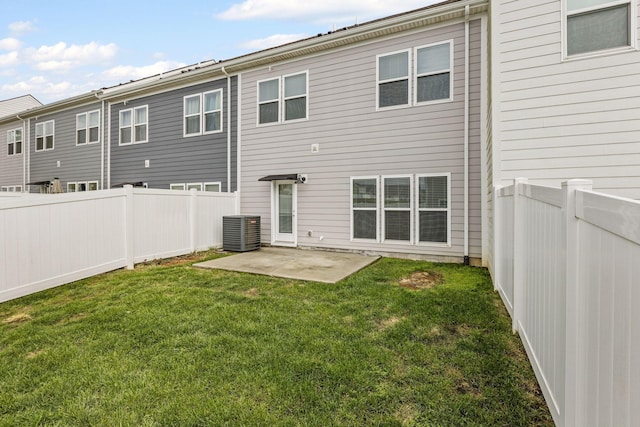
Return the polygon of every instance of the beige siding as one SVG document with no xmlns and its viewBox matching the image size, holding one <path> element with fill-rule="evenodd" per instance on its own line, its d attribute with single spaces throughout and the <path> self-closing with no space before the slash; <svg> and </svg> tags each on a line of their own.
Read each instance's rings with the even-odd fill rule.
<svg viewBox="0 0 640 427">
<path fill-rule="evenodd" d="M 622 196 L 640 198 L 640 87 L 637 76 L 640 71 L 640 52 L 634 51 L 562 61 L 562 24 L 561 1 L 544 1 L 528 0 L 510 1 L 502 0 L 494 3 L 492 14 L 494 30 L 493 48 L 496 53 L 493 79 L 498 81 L 494 88 L 494 121 L 499 121 L 499 132 L 494 134 L 494 149 L 500 150 L 500 180 L 493 183 L 507 183 L 519 176 L 527 177 L 534 182 L 556 186 L 565 180 L 575 178 L 592 179 L 597 190 Z"/>
<path fill-rule="evenodd" d="M 308 174 L 309 183 L 297 185 L 298 245 L 320 247 L 458 257 L 463 256 L 463 163 L 464 141 L 464 23 L 458 23 L 434 29 L 425 29 L 290 62 L 277 64 L 241 74 L 241 209 L 243 213 L 262 215 L 262 240 L 269 243 L 271 234 L 270 182 L 258 182 L 259 178 L 270 174 L 293 173 Z M 417 174 L 423 173 L 451 173 L 452 203 L 452 247 L 441 247 L 352 241 L 350 225 L 350 176 Z M 454 39 L 454 100 L 450 102 L 382 111 L 376 111 L 376 55 L 412 48 Z M 309 70 L 309 120 L 268 126 L 256 126 L 257 81 Z M 480 20 L 471 22 L 470 87 L 470 256 L 481 257 L 480 148 L 480 60 Z M 311 153 L 311 143 L 319 145 L 319 153 Z M 313 231 L 313 237 L 306 236 L 309 230 Z"/>
</svg>

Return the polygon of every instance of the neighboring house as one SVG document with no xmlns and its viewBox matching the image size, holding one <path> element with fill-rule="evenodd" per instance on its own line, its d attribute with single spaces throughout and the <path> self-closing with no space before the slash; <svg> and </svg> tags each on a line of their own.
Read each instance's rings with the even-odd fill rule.
<svg viewBox="0 0 640 427">
<path fill-rule="evenodd" d="M 262 242 L 273 245 L 311 247 L 391 253 L 460 261 L 466 258 L 479 262 L 482 256 L 481 205 L 483 113 L 486 103 L 486 1 L 463 1 L 429 7 L 275 48 L 260 66 L 241 72 L 241 144 L 240 168 L 242 213 L 262 216 Z"/>
<path fill-rule="evenodd" d="M 26 126 L 24 121 L 18 115 L 26 109 L 37 107 L 42 105 L 32 95 L 27 95 L 11 99 L 0 101 L 0 191 L 20 192 L 25 190 L 27 157 L 25 153 L 26 136 Z"/>
<path fill-rule="evenodd" d="M 595 190 L 626 197 L 640 199 L 640 60 L 637 24 L 638 2 L 629 0 L 567 0 L 547 1 L 525 0 L 493 0 L 491 5 L 492 55 L 493 178 L 489 184 L 507 184 L 520 175 L 536 183 L 556 186 L 565 180 L 573 178 L 591 178 Z"/>
<path fill-rule="evenodd" d="M 40 183 L 52 182 L 57 177 L 65 192 L 97 190 L 103 188 L 104 172 L 102 165 L 104 116 L 105 112 L 103 103 L 98 100 L 97 93 L 93 92 L 26 111 L 21 117 L 28 121 L 27 139 L 28 167 L 28 184 L 31 192 L 40 192 L 47 186 Z"/>
<path fill-rule="evenodd" d="M 140 82 L 134 86 L 126 85 L 105 90 L 103 97 L 109 100 L 110 127 L 109 131 L 110 139 L 108 154 L 108 187 L 120 186 L 126 183 L 139 183 L 150 188 L 175 189 L 196 189 L 206 191 L 236 191 L 235 169 L 237 140 L 236 127 L 237 78 L 226 78 L 219 72 L 222 77 L 204 83 L 196 81 L 186 85 L 180 78 L 176 79 L 177 88 L 165 79 L 151 79 L 150 83 Z"/>
</svg>

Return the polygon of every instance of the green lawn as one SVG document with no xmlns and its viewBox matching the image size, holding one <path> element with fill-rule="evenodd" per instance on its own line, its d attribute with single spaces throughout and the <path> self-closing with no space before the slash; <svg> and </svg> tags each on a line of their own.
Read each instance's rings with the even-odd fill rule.
<svg viewBox="0 0 640 427">
<path fill-rule="evenodd" d="M 186 260 L 138 266 L 135 270 L 113 272 L 0 305 L 0 426 L 68 425 L 182 426 L 251 425 L 264 426 L 369 426 L 549 426 L 553 424 L 518 337 L 511 333 L 510 322 L 485 269 L 384 258 L 339 284 L 332 285 L 192 268 L 191 261 L 219 256 L 212 252 Z M 419 271 L 430 272 L 420 281 L 400 281 Z"/>
</svg>

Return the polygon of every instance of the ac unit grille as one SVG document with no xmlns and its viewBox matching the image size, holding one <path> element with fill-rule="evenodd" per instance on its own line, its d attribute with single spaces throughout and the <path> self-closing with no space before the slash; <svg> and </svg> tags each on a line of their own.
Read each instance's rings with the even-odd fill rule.
<svg viewBox="0 0 640 427">
<path fill-rule="evenodd" d="M 223 216 L 223 247 L 224 251 L 242 252 L 260 249 L 260 216 L 238 215 L 234 216 Z"/>
</svg>

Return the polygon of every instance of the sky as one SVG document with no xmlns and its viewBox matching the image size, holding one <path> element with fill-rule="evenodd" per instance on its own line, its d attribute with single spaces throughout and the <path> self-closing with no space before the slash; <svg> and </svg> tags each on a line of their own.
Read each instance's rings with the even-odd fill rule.
<svg viewBox="0 0 640 427">
<path fill-rule="evenodd" d="M 224 60 L 351 25 L 419 8 L 439 1 L 435 0 L 398 0 L 391 2 L 383 0 L 207 0 L 123 0 L 100 1 L 52 0 L 0 0 L 0 100 L 30 94 L 44 104 L 208 60 Z"/>
</svg>

